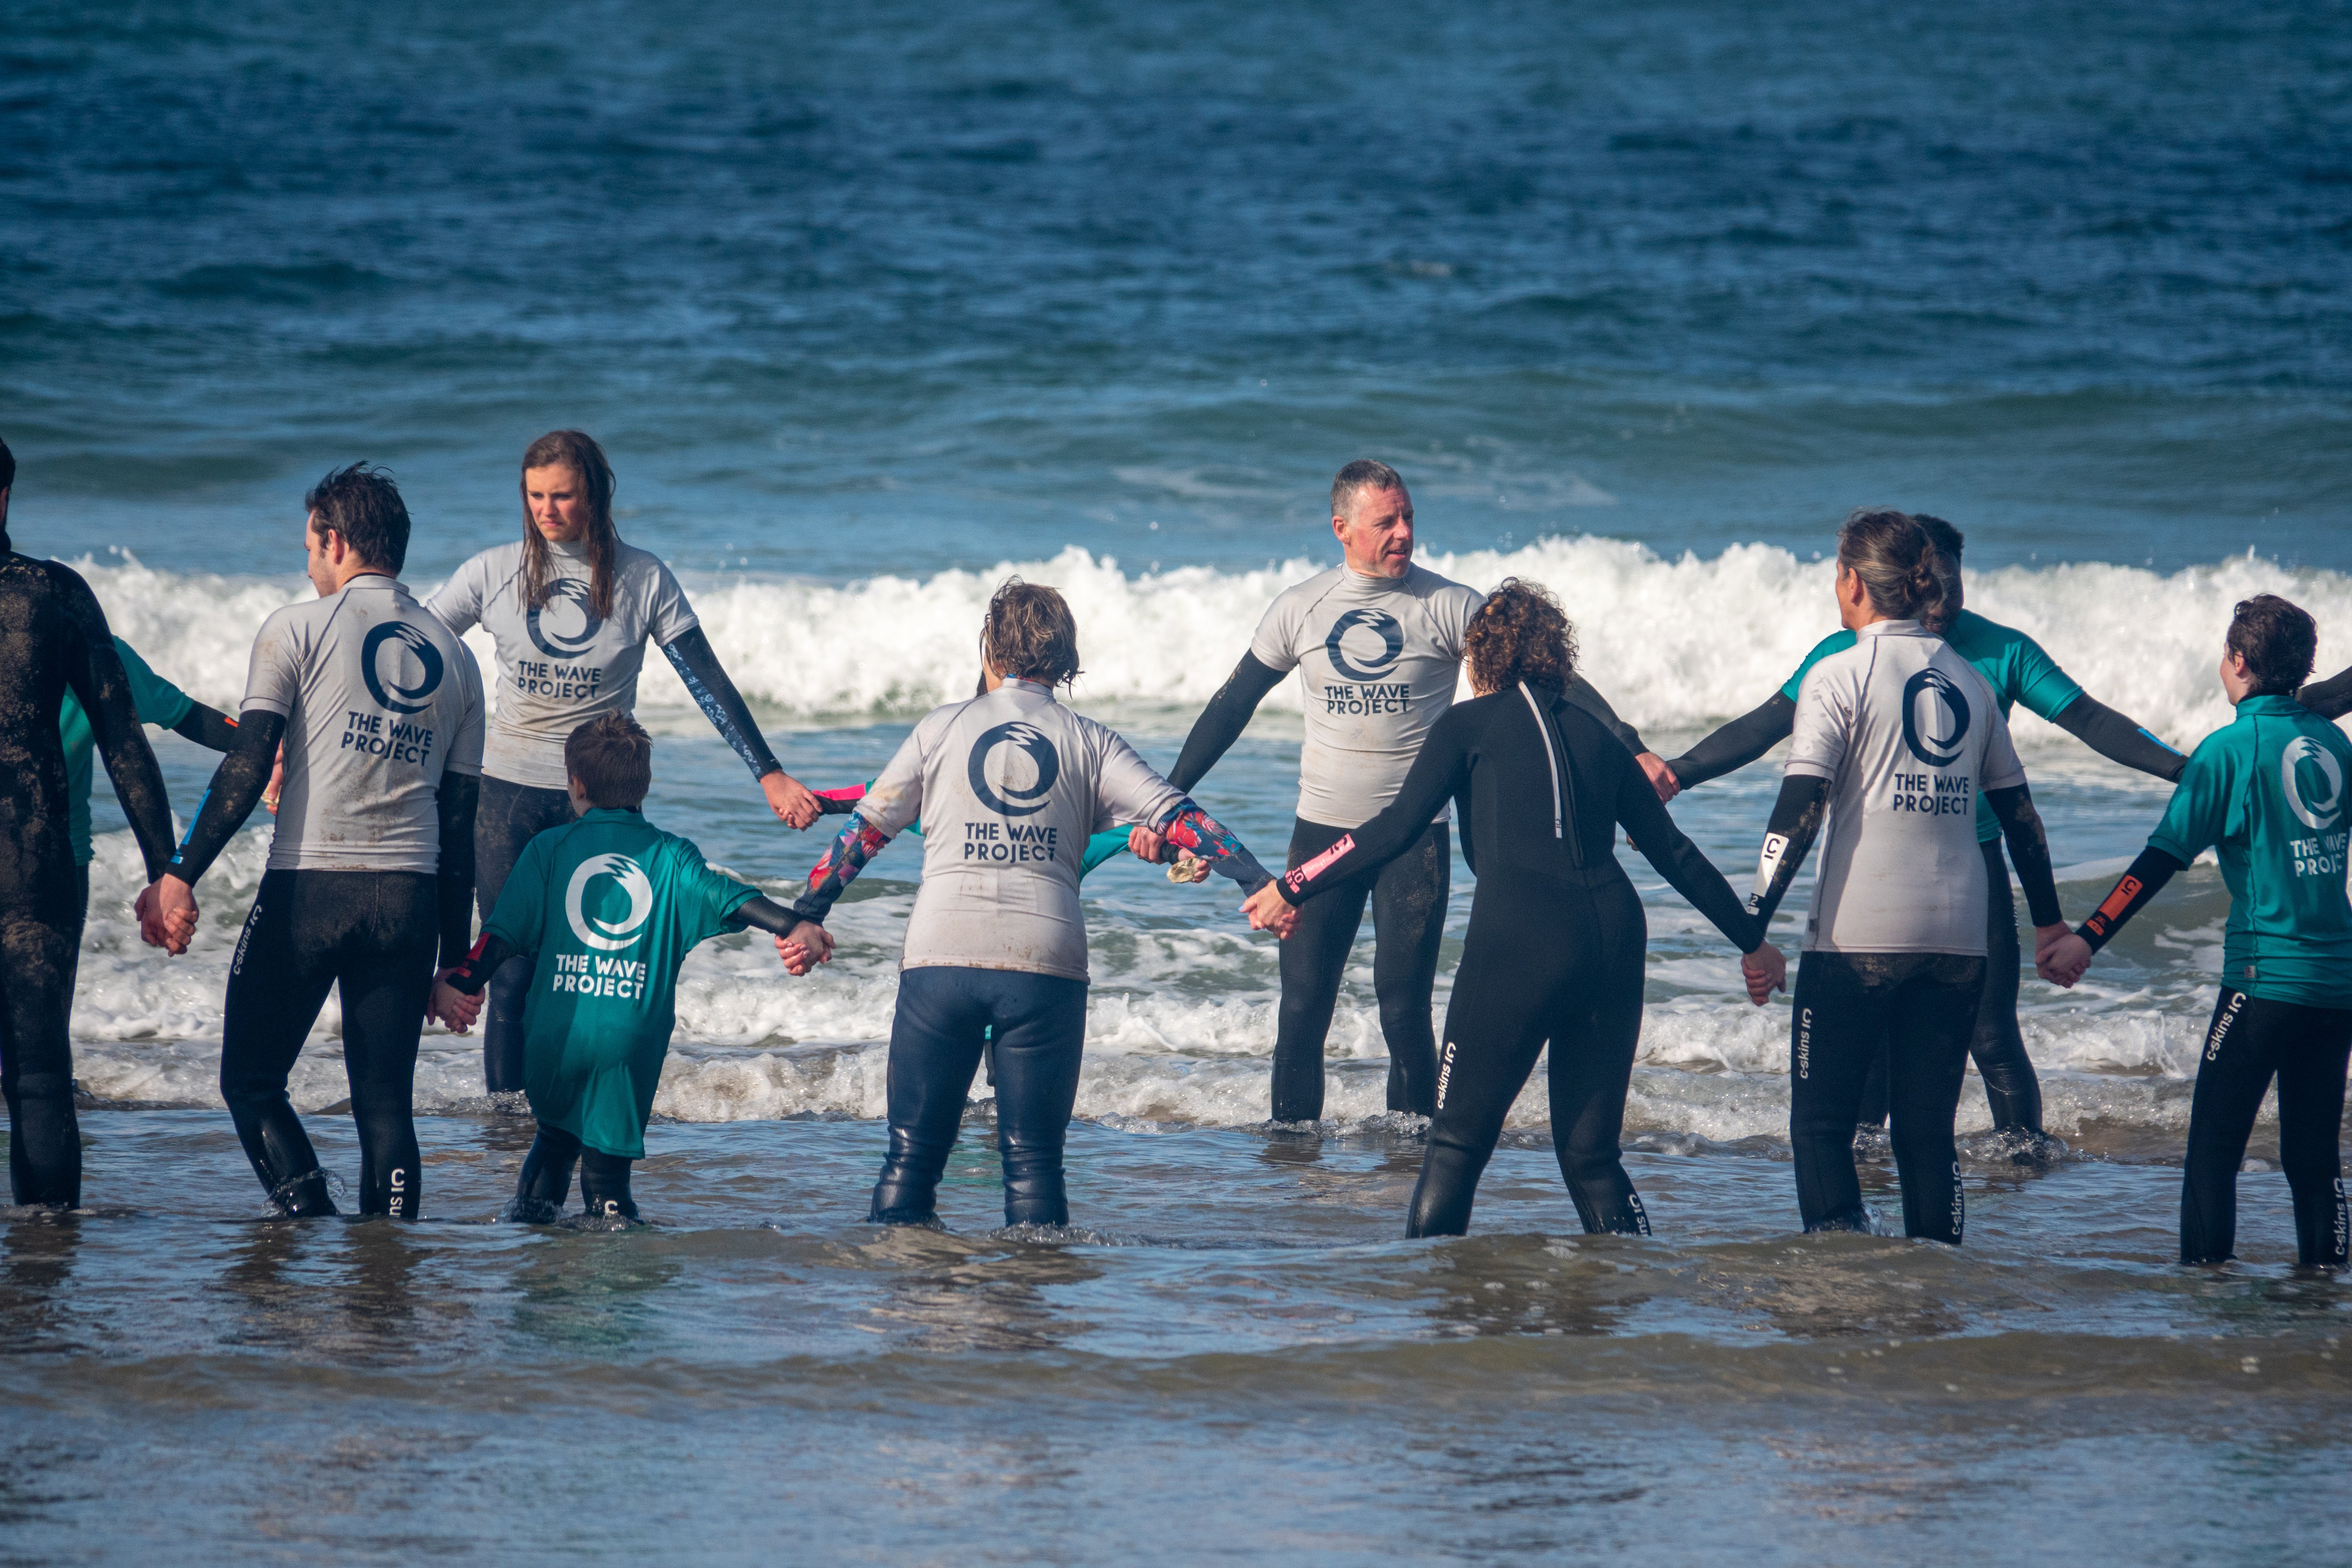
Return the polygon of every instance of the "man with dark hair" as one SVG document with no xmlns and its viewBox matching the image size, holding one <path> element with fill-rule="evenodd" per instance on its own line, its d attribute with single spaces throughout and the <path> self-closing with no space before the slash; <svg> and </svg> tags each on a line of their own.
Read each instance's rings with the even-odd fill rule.
<svg viewBox="0 0 2352 1568">
<path fill-rule="evenodd" d="M 1486 595 L 1412 564 L 1416 517 L 1402 478 L 1389 465 L 1366 458 L 1344 466 L 1330 487 L 1330 525 L 1344 563 L 1284 592 L 1266 613 L 1246 653 L 1192 729 L 1168 782 L 1190 792 L 1243 732 L 1260 701 L 1293 668 L 1300 673 L 1306 709 L 1298 807 L 1287 864 L 1294 868 L 1326 853 L 1393 799 L 1431 727 L 1454 700 L 1467 625 Z M 1273 1070 L 1272 1110 L 1276 1121 L 1318 1121 L 1325 1105 L 1324 1047 L 1341 979 L 1369 900 L 1377 942 L 1373 982 L 1390 1059 L 1387 1108 L 1427 1116 L 1434 1110 L 1437 1065 L 1430 1008 L 1450 884 L 1449 805 L 1410 848 L 1375 870 L 1312 901 L 1280 950 L 1281 994 Z M 1666 766 L 1579 676 L 1565 695 L 1604 722 L 1656 780 Z M 1161 858 L 1150 834 L 1137 834 L 1136 853 L 1149 860 Z"/>
<path fill-rule="evenodd" d="M 60 705 L 70 696 L 83 712 L 142 850 L 151 879 L 162 872 L 171 847 L 171 818 L 162 777 L 144 736 L 104 615 L 85 581 L 68 567 L 15 552 L 5 526 L 16 463 L 0 442 L 0 1085 L 10 1116 L 9 1164 L 14 1202 L 72 1208 L 80 1204 L 81 1145 L 74 1106 L 69 1019 L 86 882 L 77 893 L 67 752 L 60 731 Z"/>
<path fill-rule="evenodd" d="M 388 473 L 357 464 L 331 473 L 309 493 L 303 539 L 317 600 L 273 613 L 255 639 L 236 747 L 220 765 L 169 871 L 139 902 L 149 940 L 183 951 L 194 924 L 194 886 L 252 813 L 284 741 L 284 780 L 268 863 L 233 963 L 224 1011 L 221 1088 L 253 1168 L 273 1202 L 290 1215 L 334 1214 L 324 1174 L 286 1092 L 289 1073 L 331 986 L 340 986 L 345 1061 L 362 1149 L 361 1212 L 415 1219 L 421 1212 L 421 1170 L 411 1108 L 415 1063 L 438 949 L 442 964 L 456 965 L 470 945 L 473 823 L 484 736 L 483 693 L 472 653 L 397 580 L 409 540 L 409 516 Z M 444 1016 L 456 1026 L 472 1022 L 469 1007 Z"/>
<path fill-rule="evenodd" d="M 474 950 L 436 986 L 436 1007 L 446 1016 L 464 1013 L 459 998 L 478 994 L 504 962 L 518 955 L 534 960 L 523 1017 L 525 1091 L 540 1126 L 505 1217 L 533 1224 L 555 1220 L 567 1198 L 576 1161 L 589 1215 L 616 1224 L 638 1217 L 630 1189 L 631 1163 L 645 1155 L 644 1137 L 675 1023 L 674 984 L 687 952 L 709 938 L 753 925 L 780 937 L 796 922 L 789 911 L 709 866 L 693 843 L 653 827 L 640 809 L 651 780 L 651 739 L 630 715 L 609 711 L 574 729 L 565 744 L 568 787 L 577 820 L 535 836 L 524 848 Z"/>
</svg>

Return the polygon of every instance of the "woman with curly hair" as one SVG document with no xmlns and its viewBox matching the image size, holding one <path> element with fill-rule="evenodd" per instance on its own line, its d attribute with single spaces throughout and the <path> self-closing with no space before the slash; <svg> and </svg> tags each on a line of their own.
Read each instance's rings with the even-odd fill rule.
<svg viewBox="0 0 2352 1568">
<path fill-rule="evenodd" d="M 1779 957 L 1726 880 L 1674 824 L 1633 756 L 1601 722 L 1562 697 L 1574 666 L 1573 631 L 1554 598 L 1539 585 L 1507 580 L 1473 616 L 1464 656 L 1476 696 L 1437 720 L 1394 801 L 1377 816 L 1251 899 L 1253 922 L 1275 926 L 1281 912 L 1382 863 L 1409 845 L 1449 796 L 1457 804 L 1463 854 L 1477 880 L 1466 942 L 1442 1037 L 1434 1117 L 1407 1226 L 1409 1237 L 1465 1233 L 1479 1181 L 1512 1104 L 1548 1041 L 1552 1137 L 1562 1174 L 1586 1231 L 1648 1235 L 1647 1217 L 1620 1160 L 1619 1135 L 1642 1016 L 1646 923 L 1638 894 L 1614 857 L 1614 830 L 1621 822 L 1649 861 L 1760 970 L 1776 968 Z"/>
</svg>

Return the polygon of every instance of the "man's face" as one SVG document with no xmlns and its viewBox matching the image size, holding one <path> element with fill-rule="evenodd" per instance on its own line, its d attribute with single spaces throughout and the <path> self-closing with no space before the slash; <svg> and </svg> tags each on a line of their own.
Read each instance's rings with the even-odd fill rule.
<svg viewBox="0 0 2352 1568">
<path fill-rule="evenodd" d="M 1360 574 L 1395 579 L 1403 577 L 1410 569 L 1414 542 L 1414 512 L 1408 492 L 1402 487 L 1388 489 L 1368 487 L 1358 491 L 1344 514 L 1333 516 L 1334 535 L 1340 541 L 1348 567 Z"/>
<path fill-rule="evenodd" d="M 567 464 L 526 468 L 523 473 L 523 490 L 531 522 L 549 542 L 572 542 L 583 538 L 589 524 L 589 508 L 583 478 L 576 468 Z"/>
</svg>

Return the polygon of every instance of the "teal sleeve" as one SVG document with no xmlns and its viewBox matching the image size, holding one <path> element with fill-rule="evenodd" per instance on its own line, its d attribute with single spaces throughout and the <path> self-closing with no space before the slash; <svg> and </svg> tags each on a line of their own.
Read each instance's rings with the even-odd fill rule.
<svg viewBox="0 0 2352 1568">
<path fill-rule="evenodd" d="M 543 944 L 548 856 L 543 835 L 528 843 L 504 885 L 488 921 L 483 924 L 481 937 L 499 936 L 519 955 L 537 955 Z"/>
<path fill-rule="evenodd" d="M 1793 702 L 1798 699 L 1805 675 L 1822 659 L 1853 647 L 1858 639 L 1851 630 L 1841 630 L 1818 643 L 1780 689 L 1782 695 Z"/>
<path fill-rule="evenodd" d="M 688 949 L 729 931 L 728 919 L 744 903 L 760 895 L 759 889 L 742 883 L 711 867 L 690 841 L 676 838 L 671 845 L 672 867 L 671 885 L 678 898 L 678 929 L 684 933 Z"/>
<path fill-rule="evenodd" d="M 2015 701 L 2043 720 L 2053 720 L 2084 693 L 2083 687 L 2071 679 L 2038 643 L 2022 634 L 2013 633 L 2014 644 L 2011 649 L 2006 674 L 2008 693 Z"/>
<path fill-rule="evenodd" d="M 1081 862 L 1081 878 L 1127 849 L 1130 830 L 1122 827 L 1104 831 L 1089 837 Z"/>
<path fill-rule="evenodd" d="M 126 671 L 134 708 L 141 722 L 169 730 L 184 720 L 194 704 L 193 700 L 174 685 L 156 675 L 136 651 L 119 636 L 113 643 Z"/>
<path fill-rule="evenodd" d="M 2147 841 L 2148 847 L 2168 853 L 2185 866 L 2226 837 L 2232 783 L 2229 750 L 2215 738 L 2198 747 L 2180 777 L 2162 819 Z"/>
</svg>

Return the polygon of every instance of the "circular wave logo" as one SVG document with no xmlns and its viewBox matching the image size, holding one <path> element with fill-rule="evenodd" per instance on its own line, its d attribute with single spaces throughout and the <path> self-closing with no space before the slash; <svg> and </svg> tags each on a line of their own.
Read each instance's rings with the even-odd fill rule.
<svg viewBox="0 0 2352 1568">
<path fill-rule="evenodd" d="M 1059 773 L 1058 755 L 1049 738 L 1034 724 L 1014 721 L 991 729 L 979 737 L 971 753 L 968 767 L 968 780 L 976 797 L 988 809 L 1007 816 L 1031 816 L 1044 808 Z M 1003 746 L 1028 759 L 1033 778 L 1025 786 L 1013 783 L 1013 758 L 996 769 L 993 786 L 990 778 L 992 757 Z"/>
<path fill-rule="evenodd" d="M 604 622 L 592 612 L 590 585 L 578 578 L 559 578 L 551 584 L 546 605 L 529 607 L 526 616 L 526 630 L 531 643 L 549 658 L 575 658 L 593 642 Z M 543 611 L 560 605 L 575 607 L 583 624 L 577 632 L 568 635 L 556 631 L 542 620 Z"/>
<path fill-rule="evenodd" d="M 653 893 L 647 875 L 635 860 L 618 854 L 604 854 L 583 860 L 573 871 L 565 892 L 565 911 L 572 931 L 581 942 L 593 949 L 610 952 L 628 947 L 637 940 L 653 910 Z M 611 879 L 628 898 L 626 912 L 616 921 L 586 913 L 586 902 L 591 885 L 599 879 Z"/>
<path fill-rule="evenodd" d="M 396 713 L 414 714 L 424 710 L 446 673 L 441 655 L 423 631 L 404 622 L 392 621 L 381 624 L 367 634 L 361 647 L 362 679 L 373 700 L 380 707 Z M 381 657 L 387 643 L 395 644 L 422 668 L 415 684 L 404 684 L 397 675 L 387 676 L 382 666 Z"/>
<path fill-rule="evenodd" d="M 1972 721 L 1969 704 L 1958 684 L 1941 671 L 1931 667 L 1918 671 L 1906 681 L 1903 692 L 1903 738 L 1907 748 L 1921 763 L 1933 767 L 1948 767 L 1958 760 Z"/>
<path fill-rule="evenodd" d="M 1375 681 L 1391 670 L 1402 655 L 1405 638 L 1400 622 L 1384 612 L 1370 608 L 1360 608 L 1345 613 L 1334 624 L 1326 640 L 1326 653 L 1335 669 L 1349 679 L 1362 682 Z M 1344 645 L 1349 633 L 1361 630 L 1380 638 L 1381 649 L 1360 665 L 1350 660 Z M 1358 651 L 1364 649 L 1364 638 L 1359 637 Z"/>
<path fill-rule="evenodd" d="M 2281 763 L 2283 786 L 2292 813 L 2307 827 L 2316 832 L 2336 826 L 2343 814 L 2344 774 L 2334 754 L 2318 741 L 2307 735 L 2295 738 L 2284 748 Z"/>
</svg>

